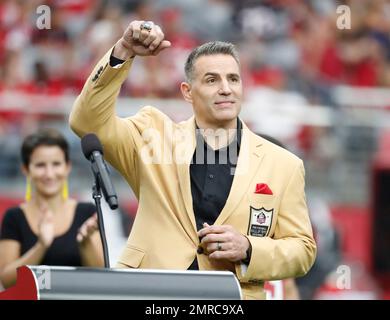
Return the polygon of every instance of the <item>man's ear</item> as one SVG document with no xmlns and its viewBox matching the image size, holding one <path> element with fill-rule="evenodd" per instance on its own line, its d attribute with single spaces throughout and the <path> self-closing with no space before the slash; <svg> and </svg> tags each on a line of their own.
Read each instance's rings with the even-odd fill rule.
<svg viewBox="0 0 390 320">
<path fill-rule="evenodd" d="M 186 101 L 192 104 L 192 97 L 191 90 L 191 86 L 190 84 L 186 82 L 182 82 L 180 86 L 181 91 L 183 96 Z"/>
</svg>

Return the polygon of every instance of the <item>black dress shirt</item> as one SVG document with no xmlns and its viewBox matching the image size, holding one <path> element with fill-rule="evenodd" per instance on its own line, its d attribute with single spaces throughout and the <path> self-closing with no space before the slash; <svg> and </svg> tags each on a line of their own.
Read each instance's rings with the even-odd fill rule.
<svg viewBox="0 0 390 320">
<path fill-rule="evenodd" d="M 237 130 L 233 140 L 228 146 L 214 151 L 206 142 L 197 127 L 196 136 L 196 147 L 190 167 L 191 189 L 196 225 L 198 231 L 203 228 L 203 223 L 213 224 L 221 212 L 229 195 L 237 163 L 241 140 L 242 122 L 237 118 Z M 199 270 L 196 258 L 189 268 L 189 270 Z"/>
</svg>

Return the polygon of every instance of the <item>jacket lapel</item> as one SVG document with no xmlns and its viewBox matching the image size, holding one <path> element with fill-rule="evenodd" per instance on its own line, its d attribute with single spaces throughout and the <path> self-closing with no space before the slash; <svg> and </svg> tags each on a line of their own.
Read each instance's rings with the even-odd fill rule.
<svg viewBox="0 0 390 320">
<path fill-rule="evenodd" d="M 242 137 L 239 156 L 236 169 L 235 174 L 228 198 L 223 209 L 215 222 L 216 225 L 222 225 L 230 215 L 234 212 L 241 202 L 244 196 L 248 191 L 248 189 L 261 163 L 265 153 L 260 152 L 262 144 L 243 122 L 243 128 Z"/>
<path fill-rule="evenodd" d="M 197 246 L 199 242 L 197 235 L 197 231 L 194 211 L 193 210 L 193 202 L 191 189 L 190 166 L 196 145 L 195 132 L 195 121 L 194 117 L 192 117 L 183 123 L 176 133 L 176 139 L 174 156 L 176 156 L 176 165 L 178 177 L 181 193 L 179 197 L 181 196 L 185 206 L 186 212 L 183 216 L 184 220 L 183 226 L 187 233 Z"/>
<path fill-rule="evenodd" d="M 223 224 L 226 220 L 234 211 L 240 203 L 242 199 L 247 192 L 252 180 L 262 161 L 264 153 L 260 152 L 262 144 L 243 122 L 243 129 L 239 156 L 236 169 L 235 175 L 229 195 L 225 205 L 222 211 L 215 222 L 215 224 L 219 225 Z M 196 245 L 198 244 L 197 230 L 194 211 L 193 210 L 193 202 L 191 189 L 190 166 L 196 145 L 195 130 L 195 120 L 192 116 L 189 120 L 185 121 L 179 129 L 179 133 L 176 137 L 175 150 L 174 154 L 179 156 L 179 160 L 176 165 L 181 194 L 179 197 L 181 197 L 186 210 L 186 215 L 181 216 L 187 221 L 182 225 Z"/>
</svg>

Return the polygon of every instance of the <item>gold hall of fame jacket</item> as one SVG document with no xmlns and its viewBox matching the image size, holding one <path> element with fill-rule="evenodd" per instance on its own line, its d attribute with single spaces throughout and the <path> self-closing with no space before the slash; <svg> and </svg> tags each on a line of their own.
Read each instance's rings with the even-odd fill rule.
<svg viewBox="0 0 390 320">
<path fill-rule="evenodd" d="M 316 247 L 307 208 L 304 189 L 304 169 L 302 161 L 291 153 L 256 135 L 243 123 L 240 151 L 234 178 L 226 204 L 216 220 L 214 225 L 230 225 L 248 238 L 253 249 L 249 265 L 222 260 L 213 260 L 208 258 L 207 252 L 198 253 L 199 242 L 192 203 L 190 175 L 190 165 L 195 149 L 195 121 L 193 117 L 186 121 L 175 123 L 157 109 L 149 106 L 143 108 L 134 115 L 126 118 L 119 118 L 115 112 L 115 103 L 122 84 L 127 77 L 133 59 L 115 67 L 108 65 L 112 48 L 97 64 L 74 104 L 70 117 L 70 126 L 79 137 L 94 132 L 102 142 L 106 160 L 121 173 L 133 190 L 139 202 L 137 214 L 125 248 L 116 266 L 128 268 L 186 270 L 196 257 L 200 270 L 225 270 L 233 272 L 239 280 L 245 299 L 264 299 L 263 281 L 297 277 L 306 274 L 314 262 L 316 254 Z M 264 193 L 255 191 L 263 184 L 272 192 Z"/>
</svg>

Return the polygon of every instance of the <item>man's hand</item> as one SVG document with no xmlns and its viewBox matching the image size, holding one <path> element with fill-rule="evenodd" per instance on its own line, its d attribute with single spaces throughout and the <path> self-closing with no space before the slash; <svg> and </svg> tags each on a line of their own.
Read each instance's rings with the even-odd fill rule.
<svg viewBox="0 0 390 320">
<path fill-rule="evenodd" d="M 216 225 L 210 226 L 206 223 L 203 223 L 204 228 L 198 232 L 198 236 L 202 239 L 201 243 L 205 249 L 206 248 L 209 254 L 209 258 L 216 259 L 224 259 L 228 260 L 232 262 L 236 262 L 242 260 L 246 258 L 246 252 L 250 245 L 249 241 L 246 237 L 235 230 L 232 226 L 228 225 L 214 226 Z"/>
<path fill-rule="evenodd" d="M 132 21 L 127 28 L 121 38 L 116 44 L 113 52 L 113 56 L 119 59 L 124 60 L 136 55 L 143 56 L 154 56 L 158 54 L 163 50 L 170 47 L 171 43 L 164 39 L 164 34 L 159 26 L 152 23 L 152 27 L 151 30 L 143 29 L 141 28 L 143 21 Z"/>
</svg>

